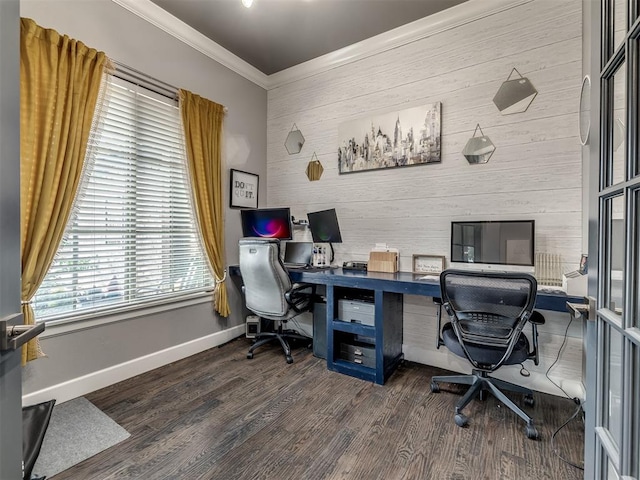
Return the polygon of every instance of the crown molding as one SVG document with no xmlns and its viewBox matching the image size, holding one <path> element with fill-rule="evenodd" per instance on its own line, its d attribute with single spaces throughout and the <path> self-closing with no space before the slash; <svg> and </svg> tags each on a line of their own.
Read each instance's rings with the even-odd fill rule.
<svg viewBox="0 0 640 480">
<path fill-rule="evenodd" d="M 261 87 L 268 90 L 292 82 L 396 48 L 530 2 L 535 0 L 471 0 L 446 10 L 370 38 L 268 76 L 164 10 L 149 0 L 111 0 L 115 3 L 152 24 Z"/>
<path fill-rule="evenodd" d="M 268 89 L 268 76 L 237 56 L 161 8 L 149 0 L 111 0 L 115 3 L 195 49 L 261 87 Z"/>
<path fill-rule="evenodd" d="M 269 89 L 274 88 L 295 81 L 393 49 L 501 12 L 530 2 L 535 0 L 468 0 L 467 2 L 391 30 L 370 38 L 308 61 L 273 74 L 269 76 Z"/>
</svg>

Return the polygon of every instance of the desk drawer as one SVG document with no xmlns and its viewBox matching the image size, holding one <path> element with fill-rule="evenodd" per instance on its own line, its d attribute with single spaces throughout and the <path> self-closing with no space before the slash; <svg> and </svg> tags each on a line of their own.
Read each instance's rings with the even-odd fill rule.
<svg viewBox="0 0 640 480">
<path fill-rule="evenodd" d="M 376 353 L 375 348 L 373 345 L 361 343 L 350 343 L 340 342 L 340 353 L 339 358 L 351 362 L 364 365 L 368 367 L 375 368 L 376 364 Z"/>
</svg>

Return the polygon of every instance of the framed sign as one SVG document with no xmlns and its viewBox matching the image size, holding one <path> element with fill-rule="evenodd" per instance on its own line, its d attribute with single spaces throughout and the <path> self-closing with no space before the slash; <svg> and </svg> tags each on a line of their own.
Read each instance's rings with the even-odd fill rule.
<svg viewBox="0 0 640 480">
<path fill-rule="evenodd" d="M 439 274 L 444 270 L 445 262 L 445 256 L 421 254 L 413 254 L 413 273 L 434 274 Z"/>
<path fill-rule="evenodd" d="M 258 208 L 258 196 L 259 176 L 255 174 L 233 169 L 230 169 L 230 208 Z"/>
</svg>

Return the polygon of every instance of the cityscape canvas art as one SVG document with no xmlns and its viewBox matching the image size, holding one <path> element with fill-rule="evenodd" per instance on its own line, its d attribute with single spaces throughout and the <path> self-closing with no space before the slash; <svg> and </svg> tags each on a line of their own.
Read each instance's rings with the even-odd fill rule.
<svg viewBox="0 0 640 480">
<path fill-rule="evenodd" d="M 396 112 L 387 113 L 373 117 L 367 117 L 346 122 L 340 125 L 338 133 L 339 137 L 338 162 L 339 174 L 370 170 L 434 163 L 441 163 L 441 102 L 430 105 L 415 107 Z"/>
</svg>

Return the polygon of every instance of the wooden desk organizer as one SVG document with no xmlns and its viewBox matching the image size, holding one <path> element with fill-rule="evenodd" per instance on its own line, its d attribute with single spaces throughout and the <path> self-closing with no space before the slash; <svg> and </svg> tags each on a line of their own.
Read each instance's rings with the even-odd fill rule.
<svg viewBox="0 0 640 480">
<path fill-rule="evenodd" d="M 388 252 L 372 251 L 370 254 L 368 264 L 368 271 L 394 273 L 398 271 L 398 252 Z"/>
</svg>

